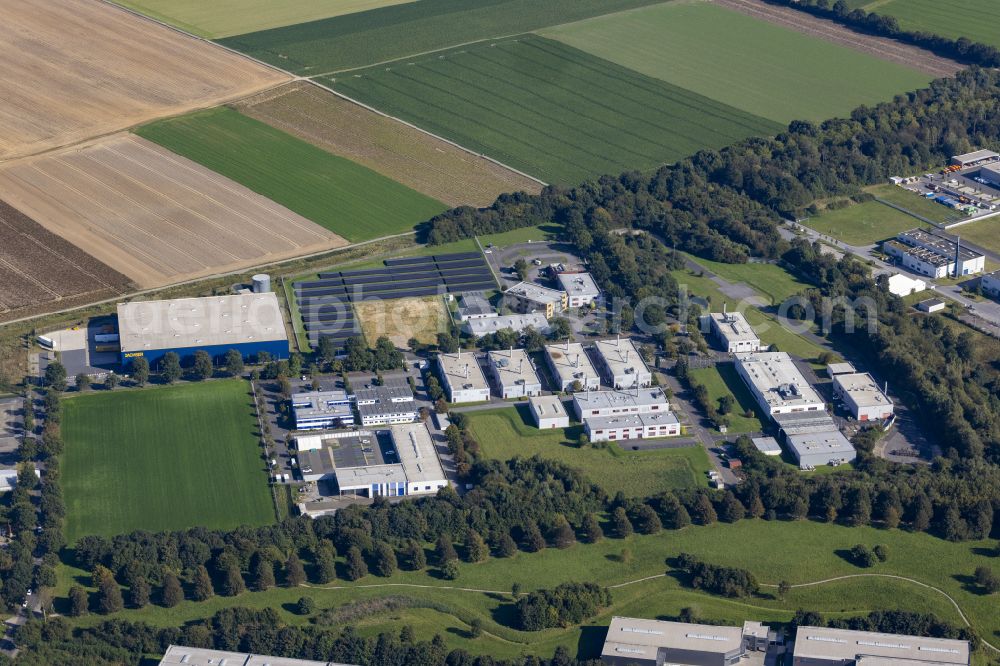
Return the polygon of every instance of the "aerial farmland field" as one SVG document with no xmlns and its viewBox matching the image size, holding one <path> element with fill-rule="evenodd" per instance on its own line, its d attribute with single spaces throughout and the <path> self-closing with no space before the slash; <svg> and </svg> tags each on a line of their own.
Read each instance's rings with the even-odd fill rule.
<svg viewBox="0 0 1000 666">
<path fill-rule="evenodd" d="M 4 64 L 0 79 L 0 160 L 54 148 L 108 133 L 159 117 L 219 103 L 269 88 L 288 79 L 283 74 L 100 1 L 50 0 L 43 2 L 12 0 L 3 4 L 3 19 L 0 23 L 0 59 Z"/>
<path fill-rule="evenodd" d="M 420 0 L 415 2 L 221 39 L 220 43 L 296 74 L 315 76 L 334 71 L 365 66 L 484 39 L 512 35 L 566 22 L 651 4 L 661 0 L 472 0 Z"/>
<path fill-rule="evenodd" d="M 781 129 L 778 124 L 627 69 L 552 40 L 524 34 L 516 38 L 467 46 L 386 67 L 371 68 L 321 80 L 343 93 L 551 183 L 573 183 L 600 174 L 652 169 L 708 147 L 721 147 L 751 135 L 773 134 Z"/>
<path fill-rule="evenodd" d="M 382 7 L 409 2 L 414 0 L 297 0 L 293 2 L 283 2 L 272 0 L 136 0 L 114 0 L 119 4 L 197 35 L 211 39 L 235 35 L 375 9 Z"/>
<path fill-rule="evenodd" d="M 289 134 L 228 108 L 219 108 L 139 127 L 138 134 L 225 176 L 354 242 L 413 230 L 415 225 L 445 210 L 445 205 L 358 164 L 328 152 Z"/>
<path fill-rule="evenodd" d="M 501 193 L 521 191 L 536 193 L 542 188 L 539 183 L 395 120 L 388 118 L 308 83 L 296 82 L 242 101 L 235 106 L 240 112 L 267 123 L 332 153 L 352 160 L 450 206 L 468 205 L 482 207 L 490 205 Z"/>
<path fill-rule="evenodd" d="M 74 397 L 64 402 L 63 435 L 66 444 L 61 473 L 67 508 L 66 535 L 70 543 L 85 535 L 113 535 L 139 529 L 154 531 L 202 526 L 211 529 L 231 529 L 243 524 L 261 525 L 273 522 L 275 515 L 255 434 L 256 419 L 247 381 L 222 380 L 115 393 L 104 392 Z"/>
<path fill-rule="evenodd" d="M 555 27 L 539 33 L 613 62 L 751 113 L 785 124 L 796 119 L 819 120 L 845 115 L 858 106 L 891 99 L 895 94 L 922 87 L 933 77 L 921 72 L 842 46 L 705 2 L 682 0 Z"/>
<path fill-rule="evenodd" d="M 347 240 L 218 174 L 131 134 L 119 134 L 78 149 L 48 154 L 0 166 L 0 196 L 45 227 L 132 279 L 141 287 L 153 287 L 347 245 Z"/>
<path fill-rule="evenodd" d="M 962 37 L 1000 48 L 1000 4 L 994 0 L 891 0 L 887 2 L 868 3 L 863 8 L 882 15 L 894 16 L 898 21 L 902 29 L 936 34 L 956 39 Z"/>
</svg>

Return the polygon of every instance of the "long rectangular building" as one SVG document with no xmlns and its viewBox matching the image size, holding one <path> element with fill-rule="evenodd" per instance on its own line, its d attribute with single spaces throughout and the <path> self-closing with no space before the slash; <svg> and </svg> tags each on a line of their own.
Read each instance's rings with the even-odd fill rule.
<svg viewBox="0 0 1000 666">
<path fill-rule="evenodd" d="M 914 271 L 937 278 L 953 275 L 961 276 L 981 273 L 985 267 L 985 255 L 971 250 L 960 244 L 920 229 L 913 229 L 896 234 L 896 243 L 889 242 L 884 245 L 886 252 L 899 259 L 903 265 Z"/>
<path fill-rule="evenodd" d="M 567 342 L 545 346 L 546 359 L 554 377 L 556 377 L 561 391 L 570 391 L 578 389 L 582 391 L 600 389 L 600 377 L 584 349 L 582 344 Z"/>
<path fill-rule="evenodd" d="M 406 495 L 432 494 L 449 484 L 438 458 L 433 441 L 425 424 L 418 423 L 403 425 L 395 425 L 389 428 L 396 452 L 406 478 Z"/>
<path fill-rule="evenodd" d="M 218 362 L 230 350 L 235 349 L 245 358 L 255 357 L 264 352 L 276 359 L 288 358 L 289 346 L 284 322 L 275 293 L 267 292 L 207 297 L 149 301 L 136 301 L 117 304 L 121 364 L 126 367 L 134 359 L 144 357 L 153 367 L 167 352 L 174 352 L 184 361 L 194 356 L 196 351 L 203 350 Z"/>
<path fill-rule="evenodd" d="M 652 375 L 639 353 L 633 341 L 629 338 L 619 337 L 615 339 L 596 341 L 595 348 L 601 369 L 608 385 L 616 389 L 624 389 L 649 386 L 652 382 Z"/>
<path fill-rule="evenodd" d="M 860 421 L 875 421 L 889 418 L 893 414 L 894 405 L 878 385 L 870 374 L 865 373 L 836 374 L 833 378 L 833 391 L 836 396 L 842 399 L 854 418 Z"/>
<path fill-rule="evenodd" d="M 363 426 L 367 427 L 371 426 L 397 424 L 416 421 L 418 414 L 413 394 L 408 385 L 402 384 L 395 385 L 374 386 L 356 390 L 355 394 L 358 412 Z"/>
<path fill-rule="evenodd" d="M 625 414 L 639 414 L 665 412 L 669 410 L 669 404 L 665 395 L 661 389 L 657 387 L 627 391 L 591 391 L 576 393 L 573 397 L 574 410 L 579 420 L 590 418 L 615 416 Z"/>
<path fill-rule="evenodd" d="M 756 352 L 736 355 L 735 367 L 764 412 L 772 416 L 778 414 L 800 412 L 825 411 L 825 403 L 802 375 L 786 352 Z"/>
<path fill-rule="evenodd" d="M 474 354 L 460 351 L 455 353 L 440 353 L 437 357 L 440 372 L 450 403 L 460 403 L 486 401 L 490 400 L 490 391 L 489 386 Z"/>
<path fill-rule="evenodd" d="M 507 329 L 520 333 L 525 331 L 529 328 L 544 334 L 548 333 L 550 329 L 549 323 L 544 314 L 540 313 L 531 313 L 527 314 L 519 314 L 496 316 L 485 318 L 472 318 L 464 321 L 463 328 L 466 332 L 476 337 L 480 337 Z"/>
<path fill-rule="evenodd" d="M 352 405 L 352 397 L 342 390 L 309 392 L 292 395 L 291 404 L 297 430 L 321 429 L 350 426 L 354 424 L 355 420 Z"/>
<path fill-rule="evenodd" d="M 499 389 L 499 394 L 502 399 L 536 396 L 541 394 L 541 383 L 530 358 L 524 349 L 512 349 L 508 350 L 497 350 L 488 352 L 489 367 Z"/>
<path fill-rule="evenodd" d="M 158 666 L 315 666 L 350 666 L 345 664 L 323 661 L 306 660 L 253 654 L 242 652 L 231 652 L 204 648 L 170 645 Z"/>
<path fill-rule="evenodd" d="M 613 616 L 602 651 L 600 660 L 609 666 L 663 666 L 667 664 L 681 666 L 735 666 L 756 652 L 765 652 L 775 635 L 768 627 L 757 622 L 747 622 L 741 627 L 705 625 Z M 758 655 L 759 662 L 764 663 L 763 655 Z"/>
<path fill-rule="evenodd" d="M 792 662 L 793 666 L 882 666 L 911 664 L 915 666 L 967 666 L 970 662 L 970 646 L 968 641 L 860 631 L 821 627 L 801 626 L 797 630 Z"/>
<path fill-rule="evenodd" d="M 604 417 L 593 417 L 585 419 L 584 426 L 586 432 L 591 441 L 623 441 L 676 436 L 680 434 L 680 425 L 676 416 L 669 411 L 655 413 L 627 414 Z"/>
</svg>

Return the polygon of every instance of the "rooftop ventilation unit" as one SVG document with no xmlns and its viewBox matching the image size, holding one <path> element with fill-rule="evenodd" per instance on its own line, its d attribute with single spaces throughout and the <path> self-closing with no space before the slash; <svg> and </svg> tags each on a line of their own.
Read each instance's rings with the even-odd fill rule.
<svg viewBox="0 0 1000 666">
<path fill-rule="evenodd" d="M 694 633 L 689 633 L 685 635 L 688 638 L 717 641 L 725 641 L 730 640 L 726 637 L 717 635 L 702 634 Z"/>
<path fill-rule="evenodd" d="M 910 645 L 903 644 L 887 643 L 876 641 L 872 641 L 858 640 L 856 644 L 865 646 L 886 648 L 901 649 L 911 649 Z"/>
<path fill-rule="evenodd" d="M 645 629 L 637 627 L 622 627 L 620 631 L 624 632 L 641 634 L 654 635 L 663 635 L 663 631 L 651 629 Z"/>
<path fill-rule="evenodd" d="M 921 651 L 933 652 L 938 653 L 961 654 L 959 650 L 951 648 L 942 648 L 921 646 L 918 649 Z"/>
<path fill-rule="evenodd" d="M 831 643 L 846 644 L 847 640 L 828 637 L 818 636 L 806 636 L 807 640 Z"/>
</svg>

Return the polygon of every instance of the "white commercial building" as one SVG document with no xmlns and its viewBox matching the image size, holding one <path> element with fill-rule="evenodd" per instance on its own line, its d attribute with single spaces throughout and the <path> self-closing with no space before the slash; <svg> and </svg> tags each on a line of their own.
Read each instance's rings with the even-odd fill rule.
<svg viewBox="0 0 1000 666">
<path fill-rule="evenodd" d="M 761 341 L 745 317 L 743 313 L 725 311 L 721 313 L 709 313 L 709 318 L 712 332 L 721 345 L 721 349 L 729 353 L 748 352 L 757 351 L 761 346 Z"/>
<path fill-rule="evenodd" d="M 521 282 L 507 289 L 504 293 L 504 301 L 512 310 L 522 313 L 540 312 L 547 318 L 550 318 L 564 311 L 568 305 L 568 298 L 565 292 L 548 288 L 534 283 L 526 282 Z"/>
<path fill-rule="evenodd" d="M 983 275 L 980 281 L 981 290 L 986 294 L 995 298 L 1000 297 L 1000 270 Z"/>
<path fill-rule="evenodd" d="M 573 395 L 574 410 L 579 420 L 597 417 L 607 417 L 625 414 L 644 414 L 665 412 L 669 410 L 669 404 L 664 393 L 659 387 L 625 391 L 595 391 L 579 392 Z"/>
<path fill-rule="evenodd" d="M 877 421 L 889 418 L 893 412 L 893 403 L 884 393 L 869 373 L 865 373 L 836 374 L 833 378 L 833 391 L 836 396 L 843 400 L 854 418 L 860 421 Z"/>
<path fill-rule="evenodd" d="M 680 434 L 680 424 L 675 415 L 668 411 L 657 413 L 623 414 L 615 416 L 599 417 L 589 417 L 584 420 L 585 430 L 591 441 L 618 441 L 676 436 Z"/>
<path fill-rule="evenodd" d="M 756 352 L 736 355 L 735 368 L 749 388 L 764 412 L 771 415 L 800 412 L 825 411 L 825 403 L 802 375 L 786 352 Z"/>
<path fill-rule="evenodd" d="M 827 365 L 827 373 L 831 378 L 836 375 L 841 374 L 850 374 L 856 372 L 855 366 L 849 362 L 835 362 Z"/>
<path fill-rule="evenodd" d="M 652 383 L 652 375 L 639 353 L 633 341 L 629 338 L 619 337 L 615 339 L 596 341 L 595 348 L 607 384 L 616 389 L 626 389 L 634 387 L 646 387 Z"/>
<path fill-rule="evenodd" d="M 808 626 L 800 626 L 797 631 L 792 660 L 792 666 L 884 666 L 910 664 L 917 666 L 967 666 L 970 662 L 970 646 L 967 641 L 941 638 L 934 638 Z"/>
<path fill-rule="evenodd" d="M 559 396 L 549 395 L 532 397 L 529 401 L 529 406 L 538 429 L 546 429 L 565 428 L 569 426 L 569 416 Z"/>
<path fill-rule="evenodd" d="M 779 442 L 773 437 L 758 437 L 751 440 L 754 446 L 763 454 L 769 456 L 780 456 L 781 452 L 781 448 Z"/>
<path fill-rule="evenodd" d="M 918 302 L 916 308 L 924 312 L 933 313 L 944 310 L 946 305 L 944 301 L 940 299 L 932 298 L 933 299 L 928 299 Z"/>
<path fill-rule="evenodd" d="M 584 349 L 582 344 L 567 342 L 565 343 L 545 346 L 546 358 L 549 366 L 558 381 L 561 391 L 572 391 L 574 386 L 578 381 L 580 390 L 597 390 L 600 386 L 600 378 Z"/>
<path fill-rule="evenodd" d="M 915 272 L 935 278 L 979 274 L 985 269 L 985 255 L 974 252 L 959 244 L 921 229 L 914 229 L 897 234 L 896 241 L 888 241 L 883 246 L 886 252 L 897 259 L 906 267 Z"/>
<path fill-rule="evenodd" d="M 742 663 L 764 663 L 764 653 L 777 636 L 768 627 L 758 622 L 745 622 L 742 627 L 694 624 L 624 617 L 613 617 L 606 636 L 601 655 L 601 661 L 608 666 L 737 666 Z"/>
<path fill-rule="evenodd" d="M 926 290 L 926 282 L 919 279 L 912 279 L 905 275 L 898 273 L 889 277 L 887 281 L 887 287 L 889 292 L 895 295 L 903 297 Z"/>
<path fill-rule="evenodd" d="M 836 427 L 831 418 L 827 429 L 793 434 L 785 433 L 786 441 L 793 456 L 801 469 L 809 469 L 825 465 L 839 465 L 853 461 L 856 457 L 856 450 L 850 442 Z"/>
<path fill-rule="evenodd" d="M 486 401 L 490 400 L 490 390 L 486 379 L 473 353 L 460 351 L 456 353 L 440 353 L 437 358 L 441 376 L 450 402 L 455 403 L 460 403 Z"/>
<path fill-rule="evenodd" d="M 431 436 L 424 423 L 413 424 L 391 426 L 390 431 L 395 448 L 406 478 L 406 495 L 432 494 L 449 484 L 438 458 Z"/>
<path fill-rule="evenodd" d="M 463 294 L 460 298 L 460 304 L 457 310 L 459 320 L 463 322 L 475 319 L 479 319 L 497 317 L 498 313 L 489 302 L 488 300 L 478 293 Z"/>
<path fill-rule="evenodd" d="M 413 422 L 418 418 L 417 408 L 412 392 L 408 386 L 403 384 L 396 384 L 389 386 L 375 386 L 357 390 L 355 395 L 357 407 L 362 426 L 386 425 Z"/>
<path fill-rule="evenodd" d="M 344 664 L 322 661 L 305 660 L 253 654 L 242 652 L 231 652 L 204 648 L 170 645 L 158 666 L 311 666 L 349 666 Z"/>
<path fill-rule="evenodd" d="M 576 308 L 588 306 L 598 300 L 600 296 L 600 291 L 590 273 L 586 272 L 564 272 L 557 275 L 561 288 L 567 293 L 568 308 Z"/>
<path fill-rule="evenodd" d="M 521 333 L 530 328 L 544 334 L 550 330 L 548 321 L 543 313 L 530 313 L 467 319 L 463 324 L 463 329 L 468 333 L 476 337 L 480 337 L 506 329 L 510 329 L 516 333 Z"/>
<path fill-rule="evenodd" d="M 489 351 L 488 358 L 490 371 L 497 383 L 500 397 L 504 399 L 535 396 L 541 394 L 541 383 L 530 358 L 525 350 L 520 349 Z"/>
<path fill-rule="evenodd" d="M 292 396 L 291 404 L 297 430 L 322 429 L 349 426 L 353 425 L 355 421 L 354 413 L 351 405 L 354 397 L 341 390 L 298 393 Z"/>
<path fill-rule="evenodd" d="M 965 154 L 953 156 L 950 161 L 952 165 L 960 166 L 964 168 L 985 162 L 1000 159 L 1000 154 L 990 150 L 978 150 L 973 152 Z"/>
</svg>

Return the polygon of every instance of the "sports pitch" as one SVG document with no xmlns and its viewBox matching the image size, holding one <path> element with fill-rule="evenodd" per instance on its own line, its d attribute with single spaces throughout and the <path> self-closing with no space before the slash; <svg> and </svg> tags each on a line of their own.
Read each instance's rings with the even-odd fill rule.
<svg viewBox="0 0 1000 666">
<path fill-rule="evenodd" d="M 709 3 L 682 0 L 555 27 L 540 33 L 605 59 L 745 111 L 784 124 L 796 119 L 820 121 L 838 115 L 846 115 L 857 106 L 887 100 L 896 94 L 926 86 L 929 76 L 866 54 L 732 11 Z"/>
<path fill-rule="evenodd" d="M 248 384 L 240 380 L 226 380 L 132 391 L 104 392 L 67 399 L 64 405 L 63 432 L 65 447 L 62 463 L 62 480 L 67 508 L 66 537 L 71 544 L 84 535 L 110 536 L 135 530 L 177 530 L 197 526 L 229 530 L 243 524 L 262 525 L 273 522 L 275 515 L 255 435 L 256 421 Z"/>
<path fill-rule="evenodd" d="M 419 223 L 445 210 L 445 205 L 351 161 L 334 155 L 293 136 L 227 108 L 218 108 L 143 126 L 136 131 L 139 135 L 231 179 L 353 242 L 410 231 Z"/>
<path fill-rule="evenodd" d="M 773 134 L 781 129 L 778 124 L 627 69 L 552 40 L 524 34 L 516 38 L 462 47 L 385 67 L 371 68 L 322 81 L 350 96 L 551 183 L 576 183 L 589 177 L 632 170 L 650 170 L 705 148 L 718 148 L 749 136 Z"/>
<path fill-rule="evenodd" d="M 937 34 L 955 39 L 963 37 L 1000 48 L 1000 4 L 994 0 L 891 0 L 886 3 L 878 3 L 870 10 L 876 13 L 896 17 L 902 29 Z"/>
</svg>

